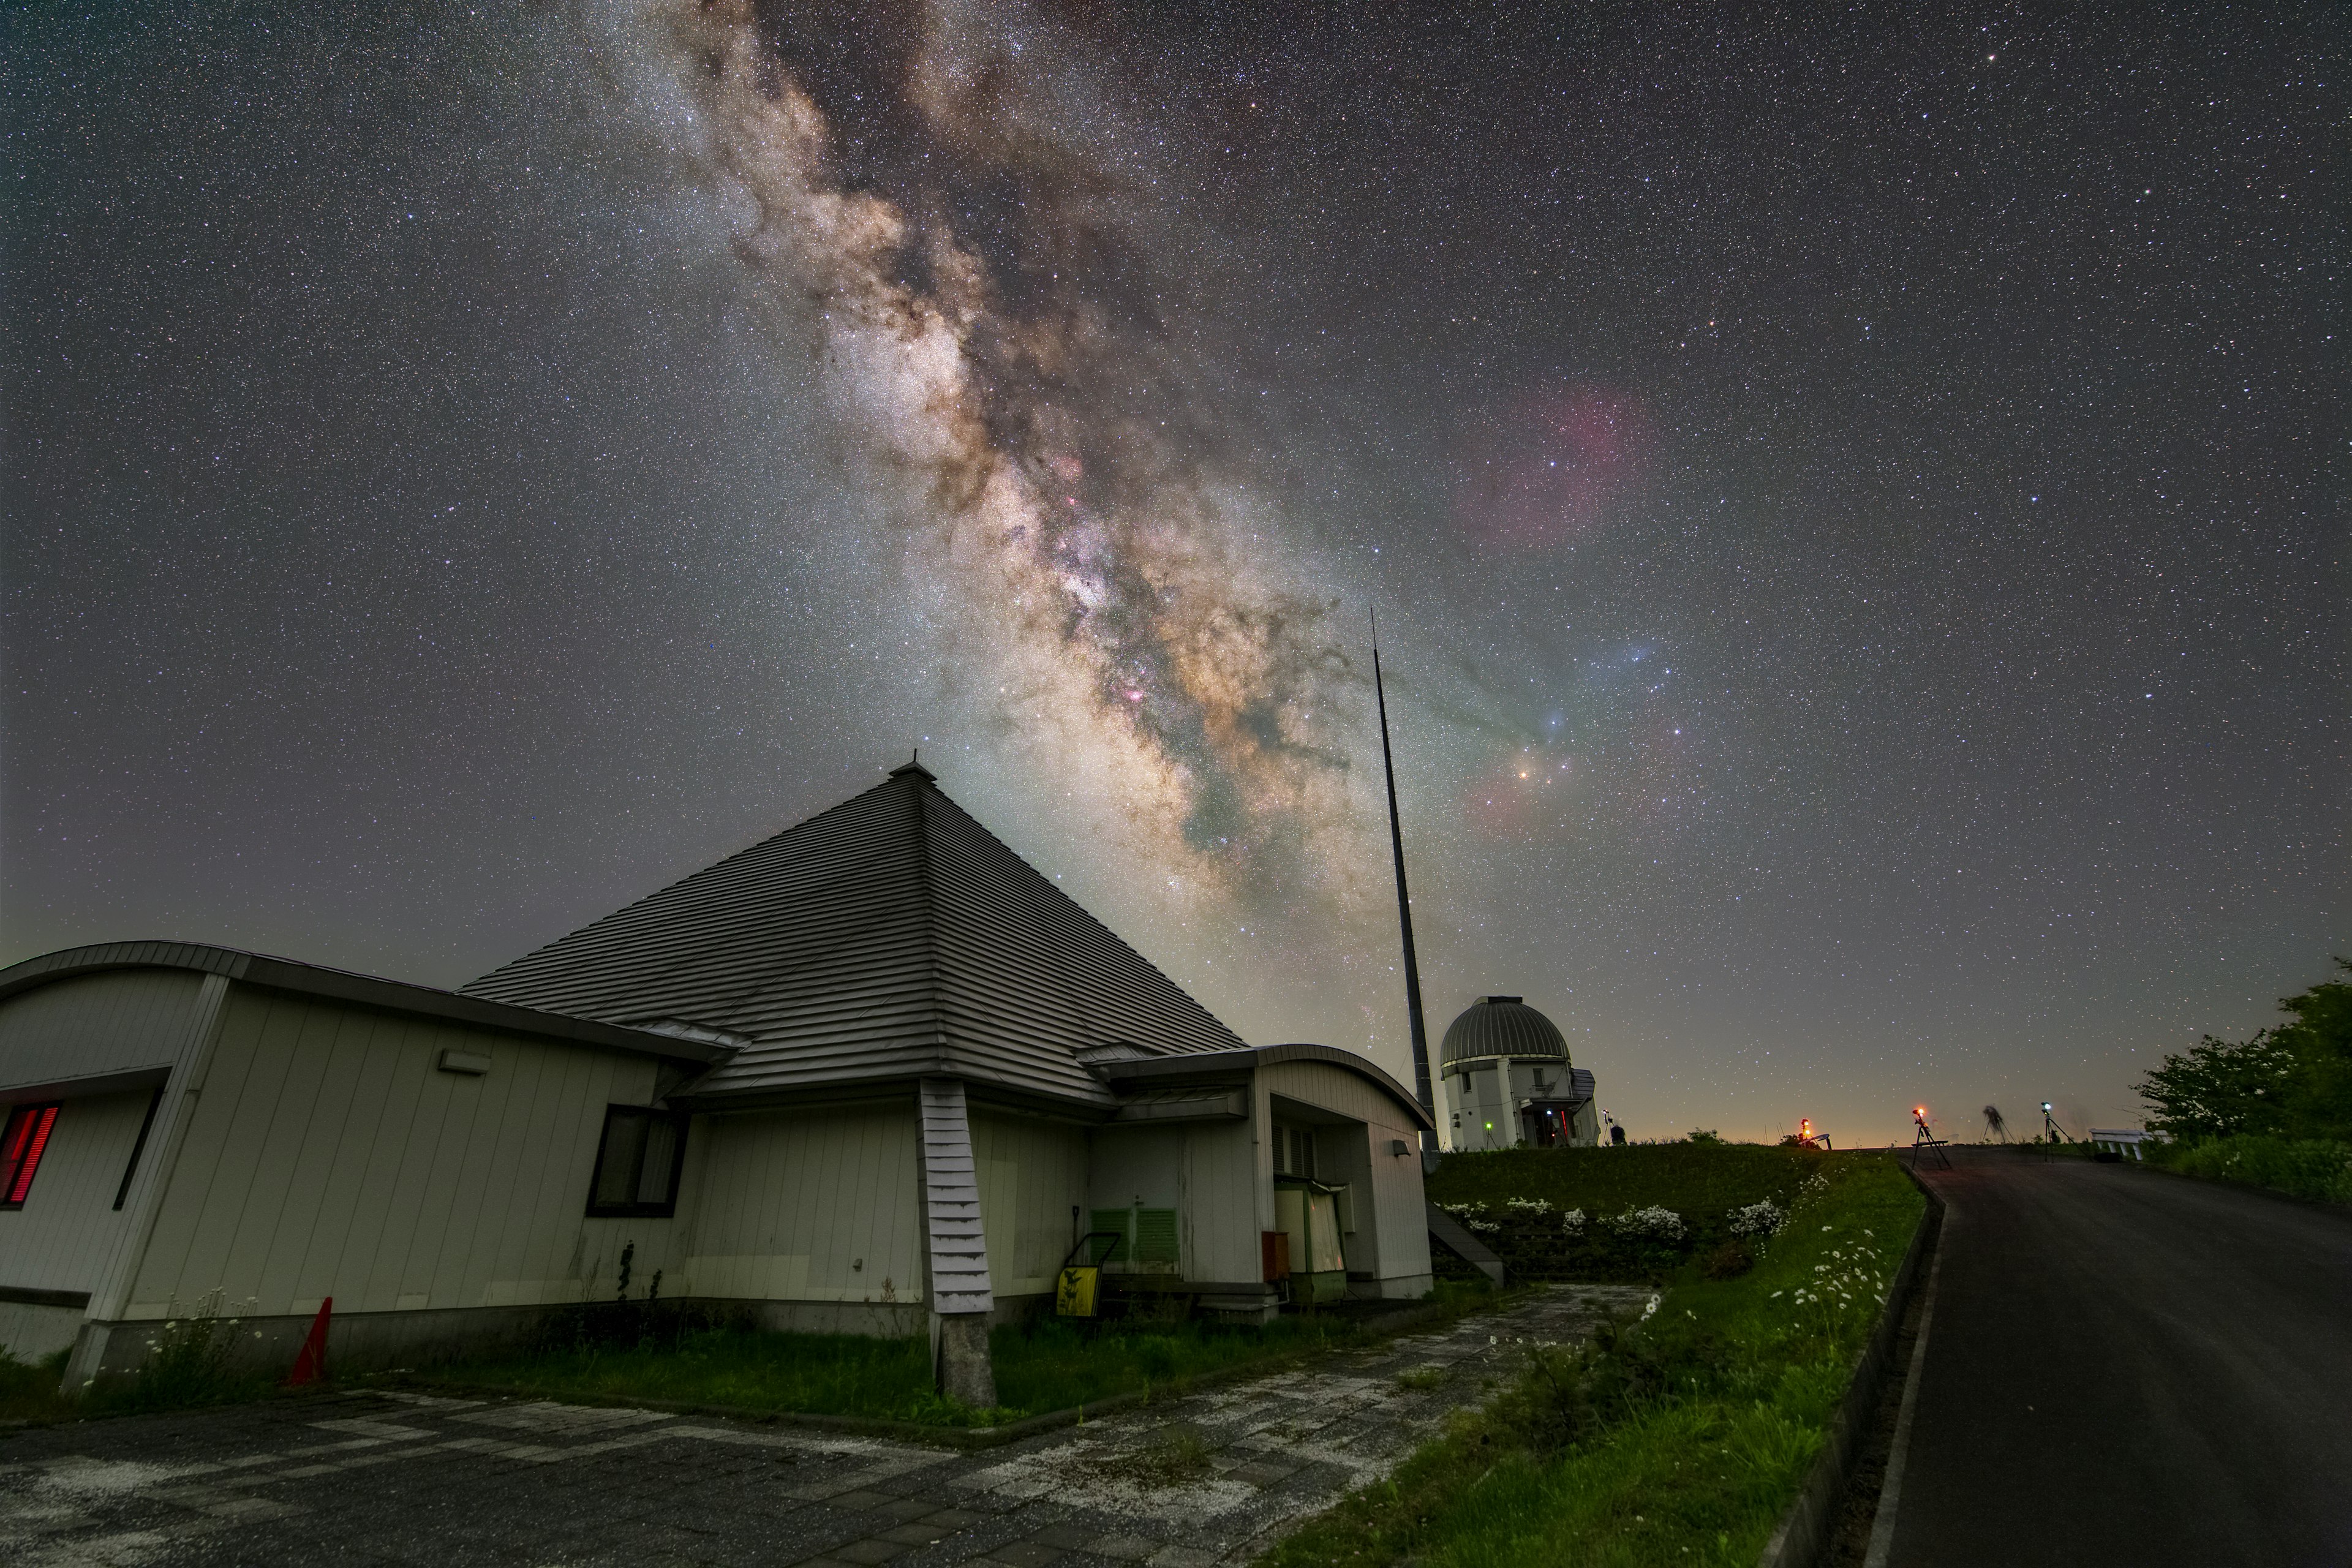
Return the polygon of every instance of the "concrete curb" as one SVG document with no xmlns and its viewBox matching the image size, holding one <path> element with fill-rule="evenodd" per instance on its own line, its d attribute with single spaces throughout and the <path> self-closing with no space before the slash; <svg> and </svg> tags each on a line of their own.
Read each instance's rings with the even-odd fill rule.
<svg viewBox="0 0 2352 1568">
<path fill-rule="evenodd" d="M 822 1415 L 640 1397 L 554 1393 L 529 1386 L 443 1381 L 423 1374 L 379 1375 L 344 1387 L 347 1393 L 384 1387 L 444 1395 L 528 1397 L 568 1405 L 646 1409 L 759 1424 L 790 1426 L 851 1436 L 886 1437 L 964 1450 L 994 1448 L 1148 1403 L 1180 1398 L 1204 1389 L 1270 1373 L 1300 1358 L 1294 1353 L 1282 1353 L 1244 1362 L 1177 1382 L 1135 1391 L 991 1427 L 955 1428 L 879 1418 Z M 1392 1337 L 1429 1324 L 1477 1316 L 1440 1304 L 1424 1304 L 1364 1320 L 1360 1326 L 1375 1336 Z M 1509 1304 L 1498 1300 L 1487 1310 Z"/>
<path fill-rule="evenodd" d="M 1894 1351 L 1911 1294 L 1939 1239 L 1945 1205 L 1907 1166 L 1906 1171 L 1925 1197 L 1927 1206 L 1888 1289 L 1880 1320 L 1855 1364 L 1846 1394 L 1830 1426 L 1826 1440 L 1800 1490 L 1758 1559 L 1758 1568 L 1810 1568 L 1820 1561 L 1836 1533 L 1839 1508 L 1861 1458 L 1889 1374 L 1895 1372 Z"/>
</svg>

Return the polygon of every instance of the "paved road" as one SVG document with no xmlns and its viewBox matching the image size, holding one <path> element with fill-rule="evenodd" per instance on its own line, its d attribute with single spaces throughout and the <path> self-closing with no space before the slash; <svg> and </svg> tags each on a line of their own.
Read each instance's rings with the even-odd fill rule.
<svg viewBox="0 0 2352 1568">
<path fill-rule="evenodd" d="M 1143 1562 L 1168 1568 L 1244 1562 L 1289 1525 L 1392 1468 L 1457 1405 L 1483 1398 L 1489 1380 L 1517 1371 L 1526 1341 L 1557 1342 L 1586 1334 L 1602 1316 L 1639 1305 L 1646 1290 L 1594 1286 L 1556 1288 L 1514 1308 L 1296 1372 L 1222 1388 L 978 1453 L 637 1410 L 371 1394 L 285 1400 L 218 1412 L 94 1422 L 0 1436 L 0 1563 L 28 1568 L 91 1564 L 608 1564 L 637 1568 L 682 1563 L 1102 1568 Z"/>
<path fill-rule="evenodd" d="M 1922 1171 L 1948 1205 L 1938 1277 L 1892 1534 L 1891 1568 L 2115 1564 L 2352 1564 L 2352 1216 L 2143 1169 L 1959 1149 L 1951 1172 Z"/>
</svg>

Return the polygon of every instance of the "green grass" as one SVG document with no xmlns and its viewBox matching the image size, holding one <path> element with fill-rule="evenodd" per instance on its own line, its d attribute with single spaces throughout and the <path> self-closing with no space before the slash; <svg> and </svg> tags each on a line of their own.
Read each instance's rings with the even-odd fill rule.
<svg viewBox="0 0 2352 1568">
<path fill-rule="evenodd" d="M 1329 1311 L 1285 1317 L 1263 1327 L 1118 1319 L 1085 1325 L 1048 1318 L 994 1330 L 991 1339 L 999 1405 L 977 1411 L 935 1394 L 927 1340 L 772 1332 L 721 1324 L 618 1343 L 557 1342 L 510 1354 L 467 1360 L 436 1369 L 436 1382 L 524 1390 L 550 1396 L 667 1401 L 756 1411 L 843 1415 L 947 1426 L 990 1426 L 1135 1393 L 1174 1393 L 1202 1379 L 1245 1366 L 1267 1366 L 1367 1344 L 1373 1338 L 1349 1316 Z M 1466 1311 L 1492 1299 L 1483 1289 L 1448 1284 L 1439 1291 L 1439 1305 Z"/>
<path fill-rule="evenodd" d="M 2263 1187 L 2315 1202 L 2352 1205 L 2352 1143 L 2332 1140 L 2292 1140 L 2271 1135 L 2243 1134 L 2183 1142 L 2142 1145 L 2147 1162 L 2198 1177 Z"/>
<path fill-rule="evenodd" d="M 1386 1482 L 1353 1495 L 1267 1553 L 1266 1568 L 1369 1567 L 1411 1559 L 1427 1568 L 1501 1568 L 1505 1564 L 1752 1563 L 1820 1448 L 1853 1361 L 1875 1324 L 1882 1291 L 1916 1226 L 1925 1204 L 1891 1155 L 1832 1154 L 1811 1164 L 1791 1223 L 1764 1247 L 1755 1268 L 1734 1279 L 1707 1279 L 1695 1258 L 1666 1285 L 1654 1316 L 1640 1326 L 1607 1330 L 1591 1348 L 1532 1352 L 1518 1380 L 1486 1409 L 1465 1414 Z"/>
<path fill-rule="evenodd" d="M 33 1363 L 23 1362 L 0 1347 L 0 1422 L 45 1422 L 62 1418 L 72 1413 L 73 1405 L 61 1394 L 59 1385 L 68 1352 L 61 1351 Z"/>
</svg>

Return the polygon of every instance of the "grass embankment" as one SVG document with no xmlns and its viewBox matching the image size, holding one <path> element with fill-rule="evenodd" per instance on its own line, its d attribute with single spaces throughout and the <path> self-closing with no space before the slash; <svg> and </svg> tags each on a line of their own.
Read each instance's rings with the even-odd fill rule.
<svg viewBox="0 0 2352 1568">
<path fill-rule="evenodd" d="M 2192 1176 L 2266 1188 L 2314 1202 L 2352 1205 L 2352 1142 L 2326 1139 L 2289 1139 L 2267 1134 L 2242 1134 L 2186 1142 L 2141 1145 L 2147 1162 Z"/>
<path fill-rule="evenodd" d="M 588 1317 L 559 1318 L 538 1346 L 514 1355 L 467 1360 L 434 1370 L 435 1382 L 530 1392 L 554 1397 L 658 1400 L 748 1411 L 843 1415 L 954 1427 L 991 1426 L 1131 1394 L 1174 1394 L 1205 1378 L 1361 1347 L 1375 1338 L 1351 1317 L 1327 1311 L 1285 1317 L 1263 1327 L 1129 1319 L 1082 1324 L 1048 1318 L 994 1330 L 991 1339 L 999 1405 L 978 1411 L 935 1394 L 928 1341 L 761 1331 L 730 1322 L 650 1317 L 619 1333 Z M 1439 1289 L 1440 1303 L 1468 1310 L 1488 1299 L 1483 1288 L 1448 1283 Z"/>
<path fill-rule="evenodd" d="M 1391 1564 L 1408 1558 L 1428 1568 L 1500 1568 L 1506 1564 L 1752 1563 L 1801 1483 L 1845 1390 L 1849 1371 L 1877 1321 L 1881 1298 L 1925 1208 L 1919 1194 L 1890 1154 L 1803 1156 L 1787 1223 L 1758 1246 L 1755 1267 L 1733 1278 L 1706 1279 L 1702 1254 L 1675 1269 L 1647 1321 L 1609 1330 L 1587 1348 L 1530 1348 L 1523 1374 L 1484 1410 L 1465 1414 L 1383 1484 L 1355 1494 L 1270 1552 L 1266 1568 Z M 1774 1150 L 1656 1151 L 1660 1176 L 1684 1172 L 1683 1202 L 1698 1191 L 1743 1197 L 1725 1184 L 1769 1173 Z M 1563 1194 L 1590 1197 L 1594 1189 L 1542 1164 L 1546 1151 L 1521 1163 Z M 1664 1194 L 1626 1186 L 1616 1201 L 1672 1207 Z M 1604 1158 L 1650 1151 L 1596 1151 Z"/>
</svg>

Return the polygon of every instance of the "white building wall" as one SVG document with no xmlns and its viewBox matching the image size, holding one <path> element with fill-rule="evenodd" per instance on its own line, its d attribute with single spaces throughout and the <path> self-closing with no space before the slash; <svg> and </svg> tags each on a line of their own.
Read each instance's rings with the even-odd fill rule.
<svg viewBox="0 0 2352 1568">
<path fill-rule="evenodd" d="M 142 1090 L 65 1100 L 22 1210 L 0 1211 L 0 1285 L 34 1289 L 91 1293 L 126 1227 L 126 1214 L 111 1207 L 153 1090 Z"/>
<path fill-rule="evenodd" d="M 204 975 L 185 971 L 123 970 L 83 975 L 40 985 L 0 1001 L 0 1087 L 57 1084 L 136 1069 L 170 1068 L 180 1058 L 199 1018 Z"/>
<path fill-rule="evenodd" d="M 916 1111 L 912 1092 L 892 1101 L 698 1117 L 679 1208 L 690 1233 L 682 1294 L 724 1298 L 842 1303 L 918 1304 L 925 1300 Z"/>
<path fill-rule="evenodd" d="M 1093 1131 L 1088 1207 L 1174 1207 L 1179 1213 L 1181 1266 L 1186 1279 L 1204 1283 L 1253 1284 L 1260 1279 L 1260 1205 L 1255 1175 L 1260 1152 L 1250 1121 L 1236 1119 L 1165 1124 L 1105 1125 Z"/>
<path fill-rule="evenodd" d="M 1528 1099 L 1559 1098 L 1566 1094 L 1570 1082 L 1568 1064 L 1557 1058 L 1477 1058 L 1448 1068 L 1442 1076 L 1444 1096 L 1446 1132 L 1450 1148 L 1465 1151 L 1512 1148 L 1521 1145 L 1525 1132 L 1520 1108 Z M 1588 1104 L 1572 1121 L 1573 1141 L 1586 1145 L 1597 1142 L 1597 1113 Z"/>
<path fill-rule="evenodd" d="M 179 972 L 133 970 L 89 974 L 58 981 L 0 1000 L 0 1102 L 63 1101 L 52 1139 L 23 1209 L 0 1212 L 0 1286 L 88 1295 L 90 1311 L 100 1310 L 119 1284 L 118 1273 L 142 1237 L 149 1196 L 169 1155 L 167 1132 L 178 1114 L 186 1065 L 199 1056 L 228 984 L 225 978 Z M 0 1340 L 20 1353 L 44 1353 L 77 1334 L 86 1309 L 10 1302 L 0 1306 Z M 166 1083 L 166 1094 L 121 1211 L 111 1205 L 155 1086 Z"/>
<path fill-rule="evenodd" d="M 1361 1076 L 1331 1063 L 1287 1060 L 1260 1067 L 1257 1076 L 1267 1094 L 1313 1106 L 1362 1123 L 1361 1130 L 1328 1128 L 1318 1131 L 1318 1161 L 1325 1140 L 1345 1136 L 1353 1150 L 1360 1147 L 1370 1191 L 1354 1195 L 1358 1233 L 1370 1243 L 1365 1271 L 1391 1285 L 1393 1293 L 1417 1294 L 1427 1287 L 1431 1270 L 1417 1126 L 1390 1095 Z M 1410 1152 L 1401 1157 L 1389 1152 L 1391 1143 L 1402 1141 Z M 1360 1271 L 1351 1254 L 1350 1272 Z"/>
<path fill-rule="evenodd" d="M 991 1279 L 996 1297 L 1050 1294 L 1060 1266 L 1074 1241 L 1071 1209 L 1088 1203 L 1087 1133 L 1076 1126 L 1031 1118 L 994 1114 L 976 1105 L 970 1116 Z"/>
<path fill-rule="evenodd" d="M 331 1295 L 338 1314 L 568 1301 L 611 1293 L 622 1247 L 635 1243 L 633 1296 L 660 1269 L 677 1279 L 669 1220 L 587 1219 L 583 1212 L 605 1105 L 650 1101 L 656 1064 L 650 1058 L 545 1042 L 239 986 L 229 994 L 217 1042 L 190 1089 L 184 1129 L 123 1316 L 158 1319 L 217 1291 L 232 1314 L 307 1314 Z M 478 1078 L 437 1071 L 439 1054 L 449 1047 L 489 1056 L 492 1068 Z"/>
</svg>

